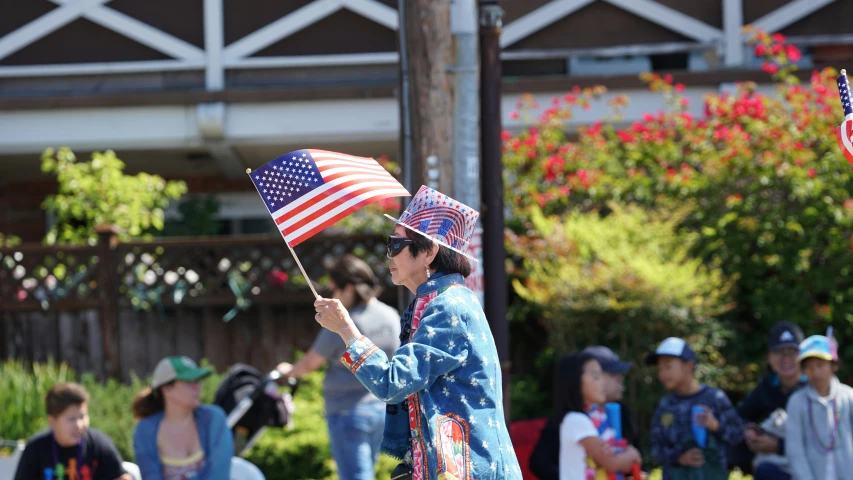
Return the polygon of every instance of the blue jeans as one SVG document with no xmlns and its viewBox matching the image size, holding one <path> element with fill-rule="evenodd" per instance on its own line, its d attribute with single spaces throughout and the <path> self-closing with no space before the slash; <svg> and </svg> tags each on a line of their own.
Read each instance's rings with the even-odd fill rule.
<svg viewBox="0 0 853 480">
<path fill-rule="evenodd" d="M 385 404 L 381 402 L 372 402 L 357 405 L 353 410 L 332 414 L 327 414 L 327 420 L 329 431 L 331 452 L 337 466 L 339 480 L 374 480 L 374 465 L 378 456 L 383 435 L 385 419 Z"/>
<path fill-rule="evenodd" d="M 767 463 L 761 463 L 755 468 L 754 475 L 754 480 L 791 480 L 791 475 L 784 472 L 781 468 L 774 464 L 769 462 Z"/>
</svg>

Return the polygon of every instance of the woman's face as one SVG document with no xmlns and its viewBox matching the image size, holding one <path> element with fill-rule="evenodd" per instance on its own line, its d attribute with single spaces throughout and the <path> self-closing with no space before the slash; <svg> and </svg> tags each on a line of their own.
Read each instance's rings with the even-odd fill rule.
<svg viewBox="0 0 853 480">
<path fill-rule="evenodd" d="M 409 247 L 407 247 L 396 256 L 389 258 L 389 270 L 391 274 L 392 282 L 396 285 L 417 286 L 424 282 L 428 277 L 427 273 L 426 252 L 419 252 L 418 256 L 413 256 Z M 396 225 L 394 237 L 407 238 L 405 226 Z"/>
<path fill-rule="evenodd" d="M 598 361 L 593 359 L 586 362 L 583 367 L 581 382 L 581 389 L 584 401 L 587 405 L 596 404 L 602 405 L 606 403 L 605 386 L 605 379 L 601 366 Z"/>
<path fill-rule="evenodd" d="M 190 410 L 194 409 L 200 405 L 201 381 L 193 382 L 182 381 L 178 380 L 168 385 L 162 387 L 163 396 L 166 403 L 173 406 Z"/>
<path fill-rule="evenodd" d="M 797 348 L 787 347 L 778 350 L 772 351 L 768 354 L 768 362 L 771 368 L 779 377 L 784 378 L 799 377 L 801 373 L 797 359 L 799 352 Z"/>
</svg>

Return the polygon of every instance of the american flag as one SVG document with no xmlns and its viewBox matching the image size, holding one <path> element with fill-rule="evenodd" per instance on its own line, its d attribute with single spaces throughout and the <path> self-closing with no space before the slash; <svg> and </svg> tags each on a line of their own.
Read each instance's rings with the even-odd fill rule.
<svg viewBox="0 0 853 480">
<path fill-rule="evenodd" d="M 851 104 L 851 97 L 850 86 L 846 75 L 846 71 L 842 70 L 841 75 L 837 78 L 837 82 L 840 98 L 844 112 L 845 118 L 844 122 L 836 129 L 837 142 L 842 152 L 851 164 L 853 164 L 853 140 L 850 139 L 853 137 L 853 104 Z"/>
<path fill-rule="evenodd" d="M 305 149 L 288 153 L 271 161 L 250 173 L 251 178 L 287 244 L 293 247 L 368 204 L 392 197 L 410 196 L 409 192 L 380 165 L 373 159 L 320 150 Z"/>
</svg>

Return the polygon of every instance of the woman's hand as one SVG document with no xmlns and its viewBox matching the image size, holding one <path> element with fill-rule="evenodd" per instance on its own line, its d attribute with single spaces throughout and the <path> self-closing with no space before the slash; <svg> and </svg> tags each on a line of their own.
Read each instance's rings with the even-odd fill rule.
<svg viewBox="0 0 853 480">
<path fill-rule="evenodd" d="M 352 339 L 356 339 L 360 337 L 360 332 L 354 324 L 348 312 L 339 300 L 335 299 L 318 298 L 314 304 L 316 310 L 315 319 L 321 326 L 335 333 L 339 334 L 344 341 L 347 342 Z"/>
</svg>

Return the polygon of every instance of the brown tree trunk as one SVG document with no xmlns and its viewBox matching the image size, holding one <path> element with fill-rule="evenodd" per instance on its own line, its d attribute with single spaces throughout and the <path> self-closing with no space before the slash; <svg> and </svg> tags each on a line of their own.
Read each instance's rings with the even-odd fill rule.
<svg viewBox="0 0 853 480">
<path fill-rule="evenodd" d="M 452 77 L 450 70 L 455 58 L 450 25 L 450 0 L 405 0 L 405 38 L 400 39 L 408 49 L 409 98 L 412 141 L 412 178 L 411 191 L 413 195 L 421 185 L 432 185 L 440 192 L 452 195 L 453 113 L 454 102 Z"/>
</svg>

